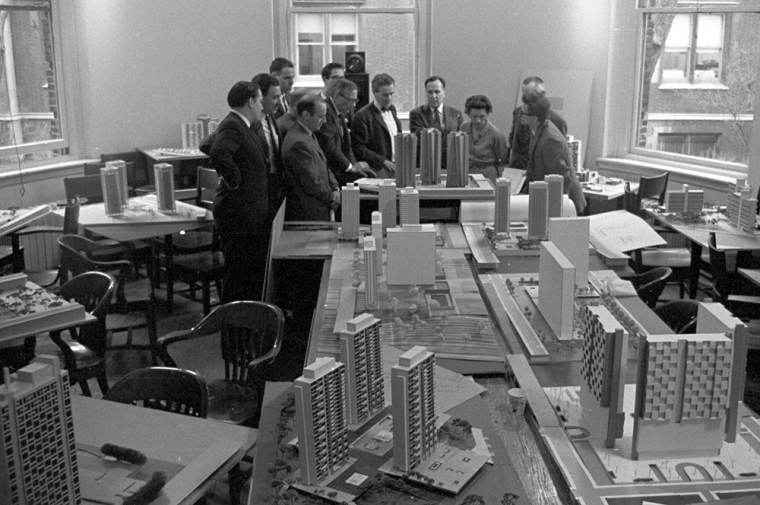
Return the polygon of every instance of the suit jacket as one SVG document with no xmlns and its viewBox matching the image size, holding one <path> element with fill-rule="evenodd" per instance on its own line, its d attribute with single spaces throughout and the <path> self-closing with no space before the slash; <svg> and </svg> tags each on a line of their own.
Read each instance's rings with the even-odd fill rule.
<svg viewBox="0 0 760 505">
<path fill-rule="evenodd" d="M 319 144 L 326 158 L 328 168 L 332 171 L 341 187 L 362 177 L 360 174 L 346 172 L 347 168 L 357 162 L 351 148 L 351 141 L 348 127 L 331 99 L 326 99 L 327 113 L 325 122 L 315 134 Z"/>
<path fill-rule="evenodd" d="M 283 144 L 283 158 L 286 175 L 291 185 L 286 204 L 286 220 L 303 221 L 329 221 L 332 201 L 332 192 L 339 189 L 337 181 L 331 171 L 327 169 L 326 159 L 317 141 L 309 130 L 297 122 L 287 135 Z"/>
<path fill-rule="evenodd" d="M 522 125 L 520 120 L 521 112 L 521 108 L 517 107 L 513 112 L 513 124 L 508 139 L 510 147 L 509 167 L 516 168 L 527 169 L 529 158 L 529 149 L 532 135 L 529 127 Z M 568 129 L 566 121 L 554 110 L 550 109 L 548 118 L 566 138 Z"/>
<path fill-rule="evenodd" d="M 564 179 L 563 185 L 564 193 L 568 195 L 575 205 L 578 216 L 585 210 L 586 202 L 580 184 L 573 170 L 571 154 L 565 137 L 551 121 L 547 120 L 538 127 L 529 148 L 530 158 L 527 169 L 526 180 L 526 189 L 528 183 L 535 181 L 543 181 L 545 175 L 554 174 L 562 175 Z"/>
<path fill-rule="evenodd" d="M 447 137 L 448 133 L 458 131 L 463 123 L 463 118 L 462 113 L 458 110 L 449 106 L 443 105 L 443 113 L 441 119 L 442 127 L 440 131 L 442 135 L 441 146 L 441 167 L 445 169 L 447 166 Z M 421 130 L 433 127 L 435 123 L 433 110 L 427 103 L 412 110 L 409 117 L 410 123 L 410 132 L 417 134 Z M 419 149 L 418 151 L 418 163 L 419 161 Z"/>
<path fill-rule="evenodd" d="M 295 125 L 296 121 L 296 117 L 288 113 L 281 116 L 276 119 L 277 125 L 283 140 L 286 136 L 290 129 Z"/>
<path fill-rule="evenodd" d="M 282 101 L 286 101 L 289 108 L 293 106 L 290 102 L 289 95 L 282 95 L 281 99 L 277 103 L 273 115 L 275 119 L 278 119 L 284 115 L 286 115 L 287 111 L 283 106 Z"/>
<path fill-rule="evenodd" d="M 269 233 L 272 215 L 270 211 L 269 192 L 269 163 L 267 147 L 262 137 L 246 125 L 243 119 L 231 111 L 218 127 L 212 144 L 209 150 L 209 154 L 212 165 L 223 179 L 217 189 L 214 208 L 215 221 L 223 234 L 237 231 L 249 233 Z"/>
<path fill-rule="evenodd" d="M 393 140 L 380 112 L 372 102 L 358 110 L 352 122 L 351 137 L 353 152 L 357 161 L 366 161 L 380 178 L 391 178 L 390 174 L 383 166 L 384 160 L 392 160 L 393 149 L 392 144 Z M 399 133 L 402 131 L 402 126 L 397 116 L 395 107 L 391 105 L 391 112 Z"/>
<path fill-rule="evenodd" d="M 274 142 L 272 149 L 274 157 L 271 161 L 270 171 L 273 167 L 274 172 L 270 172 L 269 181 L 270 207 L 275 214 L 280 206 L 286 194 L 286 185 L 283 176 L 282 147 L 283 139 L 276 121 L 273 115 L 267 115 L 262 117 L 262 121 L 267 121 L 268 126 L 274 138 Z M 253 127 L 265 142 L 265 147 L 269 148 L 265 132 L 261 123 L 256 123 L 251 126 Z"/>
</svg>

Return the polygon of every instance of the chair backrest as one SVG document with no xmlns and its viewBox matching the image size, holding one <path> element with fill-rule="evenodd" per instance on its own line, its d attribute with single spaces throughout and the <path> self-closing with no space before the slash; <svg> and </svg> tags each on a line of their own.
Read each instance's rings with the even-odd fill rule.
<svg viewBox="0 0 760 505">
<path fill-rule="evenodd" d="M 724 303 L 727 299 L 729 294 L 731 294 L 733 286 L 733 279 L 728 272 L 726 258 L 726 252 L 718 249 L 717 246 L 716 233 L 710 232 L 708 240 L 709 254 L 712 277 L 712 287 L 713 291 L 719 302 Z"/>
<path fill-rule="evenodd" d="M 654 308 L 656 304 L 663 292 L 668 279 L 672 273 L 672 269 L 668 267 L 658 267 L 648 271 L 634 276 L 630 278 L 631 282 L 635 288 L 639 296 L 649 307 Z"/>
<path fill-rule="evenodd" d="M 664 202 L 665 194 L 667 190 L 669 176 L 669 172 L 665 172 L 659 175 L 646 177 L 642 176 L 639 182 L 639 187 L 637 191 L 639 203 L 641 203 L 641 199 L 649 199 L 656 200 L 661 206 Z"/>
<path fill-rule="evenodd" d="M 219 176 L 215 169 L 201 167 L 197 167 L 197 190 L 196 205 L 211 210 L 213 207 L 216 191 L 219 184 Z"/>
<path fill-rule="evenodd" d="M 81 199 L 85 198 L 88 204 L 103 202 L 103 196 L 100 175 L 87 175 L 83 176 L 64 177 L 64 185 L 67 202 L 72 203 L 77 197 Z"/>
<path fill-rule="evenodd" d="M 78 275 L 61 286 L 55 291 L 59 296 L 69 301 L 75 301 L 83 306 L 85 310 L 97 318 L 97 322 L 83 325 L 76 332 L 72 331 L 72 335 L 75 339 L 101 355 L 105 354 L 107 346 L 106 318 L 116 284 L 116 280 L 111 276 L 102 272 L 91 271 Z"/>
<path fill-rule="evenodd" d="M 117 153 L 101 154 L 100 158 L 102 162 L 118 160 L 122 160 L 128 163 L 132 163 L 132 170 L 128 170 L 128 178 L 130 186 L 137 187 L 151 184 L 148 176 L 145 156 L 138 151 L 134 150 L 125 152 Z"/>
<path fill-rule="evenodd" d="M 679 334 L 695 333 L 699 304 L 698 300 L 675 300 L 667 303 L 653 310 L 673 331 Z"/>
<path fill-rule="evenodd" d="M 114 384 L 104 396 L 105 400 L 141 406 L 196 417 L 206 418 L 208 410 L 208 389 L 205 380 L 195 372 L 176 368 L 162 367 L 154 367 L 136 370 L 123 377 Z"/>
<path fill-rule="evenodd" d="M 57 240 L 61 248 L 61 268 L 72 273 L 76 276 L 86 272 L 95 270 L 100 271 L 118 271 L 120 272 L 117 282 L 125 275 L 131 271 L 131 264 L 128 260 L 110 261 L 96 261 L 89 258 L 89 254 L 96 251 L 107 250 L 108 247 L 101 246 L 97 243 L 85 237 L 73 234 L 61 235 Z"/>
<path fill-rule="evenodd" d="M 63 226 L 63 234 L 78 234 L 79 232 L 80 199 L 76 197 L 65 206 Z"/>
</svg>

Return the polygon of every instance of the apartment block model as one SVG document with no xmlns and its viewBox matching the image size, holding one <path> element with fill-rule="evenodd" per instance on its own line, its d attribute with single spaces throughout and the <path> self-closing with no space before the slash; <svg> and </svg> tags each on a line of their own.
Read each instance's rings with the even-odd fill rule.
<svg viewBox="0 0 760 505">
<path fill-rule="evenodd" d="M 538 181 L 529 183 L 528 228 L 528 238 L 535 239 L 546 239 L 548 230 L 548 186 L 547 182 Z"/>
<path fill-rule="evenodd" d="M 548 238 L 570 262 L 575 269 L 575 284 L 577 288 L 584 288 L 588 286 L 589 257 L 589 249 L 590 221 L 588 217 L 569 217 L 565 218 L 549 218 Z"/>
<path fill-rule="evenodd" d="M 397 224 L 397 194 L 395 181 L 389 180 L 382 180 L 379 186 L 379 211 L 382 215 L 382 221 L 383 231 L 396 226 Z"/>
<path fill-rule="evenodd" d="M 382 246 L 383 242 L 383 230 L 382 213 L 378 211 L 373 211 L 371 218 L 371 235 L 375 238 L 376 254 L 376 269 L 377 275 L 383 275 L 383 250 Z"/>
<path fill-rule="evenodd" d="M 752 192 L 750 187 L 745 185 L 744 180 L 738 179 L 736 184 L 730 184 L 727 196 L 727 213 L 729 222 L 735 225 L 740 229 L 749 232 L 753 232 L 757 213 L 757 199 L 752 197 Z"/>
<path fill-rule="evenodd" d="M 295 380 L 294 387 L 296 406 L 296 428 L 298 436 L 300 468 L 302 482 L 309 485 L 317 485 L 341 467 L 348 459 L 348 433 L 346 409 L 345 366 L 334 358 L 318 358 L 310 365 L 304 368 L 302 376 Z"/>
<path fill-rule="evenodd" d="M 400 225 L 419 224 L 419 191 L 411 187 L 406 187 L 400 191 L 399 199 L 400 221 Z"/>
<path fill-rule="evenodd" d="M 689 190 L 689 185 L 684 184 L 682 191 L 667 191 L 665 197 L 665 202 L 666 212 L 679 213 L 686 213 L 697 214 L 701 213 L 704 203 L 704 191 L 700 190 Z"/>
<path fill-rule="evenodd" d="M 397 363 L 391 370 L 392 411 L 393 415 L 394 467 L 405 472 L 413 470 L 422 461 L 435 450 L 436 434 L 435 420 L 434 375 L 435 356 L 424 347 L 416 346 L 400 356 Z"/>
<path fill-rule="evenodd" d="M 346 369 L 347 407 L 349 424 L 361 424 L 368 421 L 385 406 L 383 375 L 383 361 L 381 341 L 381 321 L 370 314 L 364 313 L 347 322 L 347 329 L 340 333 L 340 358 Z"/>
<path fill-rule="evenodd" d="M 341 195 L 341 239 L 348 241 L 357 240 L 359 236 L 360 225 L 359 221 L 360 209 L 360 188 L 353 183 L 349 183 L 342 188 Z"/>
<path fill-rule="evenodd" d="M 540 250 L 539 279 L 542 279 L 539 289 L 538 306 L 544 318 L 558 339 L 572 339 L 573 312 L 575 289 L 575 269 L 571 263 L 552 242 L 541 242 Z"/>
<path fill-rule="evenodd" d="M 364 257 L 365 302 L 366 308 L 372 310 L 379 308 L 379 294 L 378 283 L 377 258 L 378 252 L 376 249 L 376 241 L 373 236 L 364 237 L 363 249 Z"/>
<path fill-rule="evenodd" d="M 399 132 L 393 139 L 395 148 L 394 155 L 395 155 L 396 171 L 395 175 L 397 187 L 416 187 L 416 181 L 417 137 L 415 134 L 407 132 Z"/>
<path fill-rule="evenodd" d="M 423 129 L 419 133 L 420 171 L 421 183 L 424 185 L 433 185 L 438 184 L 441 170 L 441 132 L 434 128 Z"/>
<path fill-rule="evenodd" d="M 435 269 L 436 255 L 435 246 L 436 234 L 434 224 L 417 224 L 388 229 L 387 234 L 386 276 L 388 285 L 430 285 L 435 283 Z"/>
<path fill-rule="evenodd" d="M 13 379 L 5 369 L 5 384 L 0 387 L 0 439 L 2 443 L 0 454 L 0 500 L 4 504 L 26 504 L 65 505 L 82 503 L 76 454 L 68 375 L 60 366 L 59 360 L 56 356 L 40 355 L 33 362 L 15 373 Z"/>
<path fill-rule="evenodd" d="M 614 448 L 615 440 L 622 437 L 625 418 L 623 404 L 628 343 L 629 335 L 605 306 L 582 306 L 580 313 L 583 346 L 581 372 L 582 383 L 579 393 L 583 416 L 594 434 L 603 441 L 603 447 Z"/>
<path fill-rule="evenodd" d="M 511 181 L 505 178 L 497 178 L 495 190 L 494 223 L 494 232 L 508 234 L 510 229 L 510 216 L 511 194 Z"/>
<path fill-rule="evenodd" d="M 450 132 L 447 137 L 447 176 L 446 187 L 466 187 L 469 182 L 469 134 L 462 132 Z"/>
<path fill-rule="evenodd" d="M 548 218 L 562 217 L 562 198 L 563 194 L 564 180 L 561 175 L 553 174 L 545 176 L 544 180 L 548 185 Z"/>
</svg>

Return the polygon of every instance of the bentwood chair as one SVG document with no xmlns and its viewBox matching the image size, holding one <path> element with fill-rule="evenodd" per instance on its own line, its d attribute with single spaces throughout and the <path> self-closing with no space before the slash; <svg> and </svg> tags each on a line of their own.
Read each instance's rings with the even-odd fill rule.
<svg viewBox="0 0 760 505">
<path fill-rule="evenodd" d="M 654 309 L 655 314 L 677 334 L 692 334 L 696 332 L 697 319 L 699 304 L 698 300 L 676 300 L 664 304 Z"/>
<path fill-rule="evenodd" d="M 710 262 L 713 270 L 712 281 L 712 289 L 715 299 L 724 305 L 738 317 L 757 319 L 760 312 L 760 298 L 757 294 L 756 290 L 744 285 L 743 280 L 736 270 L 729 270 L 727 263 L 727 252 L 717 248 L 716 233 L 710 232 L 708 240 Z M 751 251 L 738 251 L 736 261 L 736 268 L 742 267 L 751 260 Z"/>
<path fill-rule="evenodd" d="M 105 400 L 134 405 L 195 417 L 206 418 L 208 409 L 208 392 L 206 383 L 202 377 L 193 371 L 167 367 L 152 367 L 135 370 L 118 380 L 104 396 Z"/>
<path fill-rule="evenodd" d="M 633 285 L 639 296 L 650 308 L 654 308 L 663 292 L 668 279 L 672 273 L 671 269 L 667 267 L 659 267 L 633 276 L 628 279 Z"/>
</svg>

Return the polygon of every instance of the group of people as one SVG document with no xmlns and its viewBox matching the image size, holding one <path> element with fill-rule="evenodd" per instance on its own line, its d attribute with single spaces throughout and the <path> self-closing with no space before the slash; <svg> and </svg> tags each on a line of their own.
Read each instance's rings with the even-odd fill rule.
<svg viewBox="0 0 760 505">
<path fill-rule="evenodd" d="M 379 73 L 371 81 L 372 101 L 354 113 L 359 91 L 355 83 L 346 79 L 343 65 L 331 62 L 322 69 L 323 88 L 318 94 L 302 88 L 294 90 L 295 70 L 292 61 L 277 57 L 270 65 L 269 72 L 256 75 L 251 81 L 239 81 L 233 85 L 227 96 L 230 112 L 201 146 L 221 178 L 216 198 L 214 212 L 227 270 L 222 296 L 223 303 L 239 300 L 261 300 L 262 296 L 272 220 L 286 195 L 286 221 L 327 221 L 341 206 L 341 187 L 362 177 L 393 178 L 395 171 L 394 136 L 403 130 L 393 103 L 396 82 L 389 74 Z M 465 103 L 465 118 L 459 110 L 444 104 L 446 82 L 442 77 L 432 76 L 425 81 L 427 103 L 410 111 L 409 121 L 411 133 L 434 127 L 442 132 L 442 167 L 446 168 L 446 137 L 449 132 L 464 131 L 470 135 L 470 172 L 481 173 L 494 181 L 506 165 L 527 170 L 527 181 L 543 180 L 545 174 L 561 174 L 565 179 L 565 188 L 580 214 L 586 204 L 572 166 L 565 136 L 567 129 L 565 121 L 551 109 L 540 78 L 531 76 L 522 83 L 523 104 L 514 111 L 514 123 L 508 139 L 488 120 L 493 105 L 485 95 L 470 96 Z"/>
</svg>

